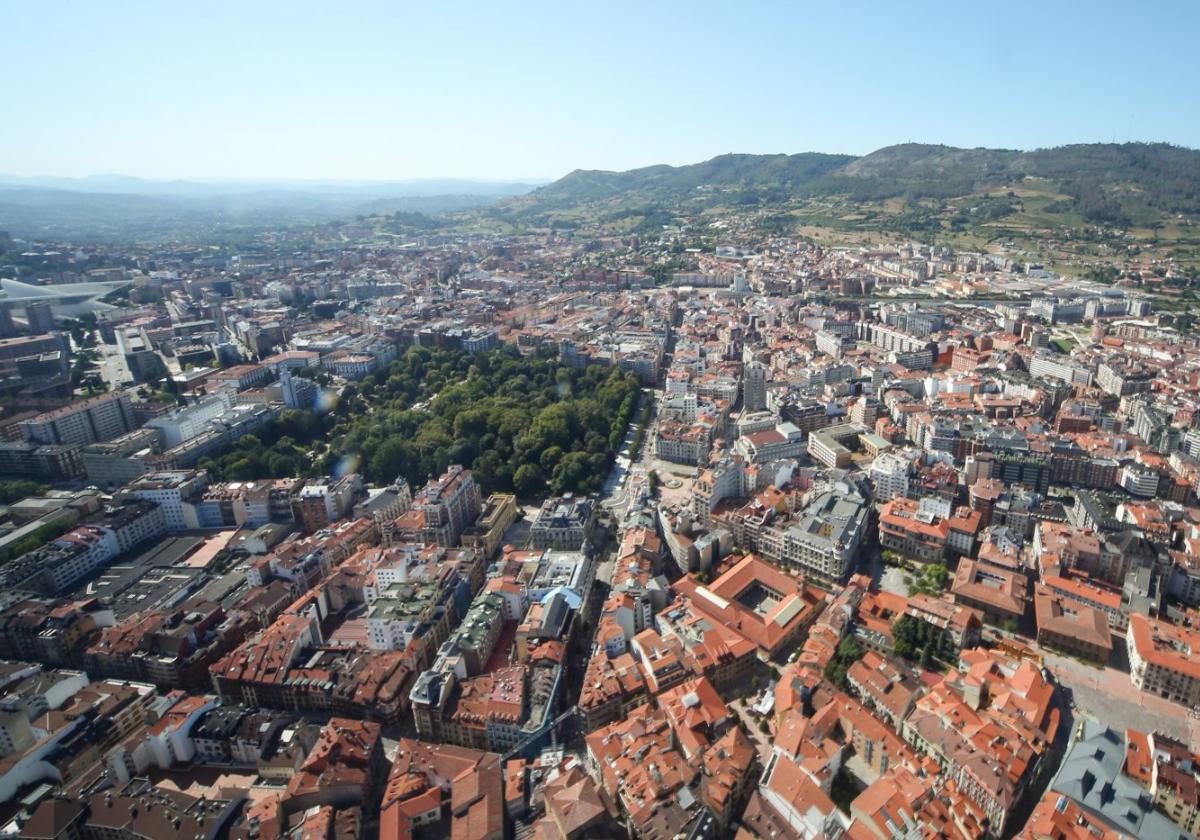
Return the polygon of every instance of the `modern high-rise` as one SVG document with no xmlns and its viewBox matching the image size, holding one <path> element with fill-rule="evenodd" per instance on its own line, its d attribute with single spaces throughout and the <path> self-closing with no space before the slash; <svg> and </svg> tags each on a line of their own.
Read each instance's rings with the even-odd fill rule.
<svg viewBox="0 0 1200 840">
<path fill-rule="evenodd" d="M 279 379 L 281 394 L 284 404 L 290 408 L 312 408 L 316 403 L 318 388 L 311 380 L 293 374 L 290 369 L 285 368 L 280 371 Z"/>
<path fill-rule="evenodd" d="M 763 410 L 767 407 L 766 394 L 766 369 L 761 363 L 751 363 L 746 365 L 743 377 L 743 411 L 750 412 Z"/>
<path fill-rule="evenodd" d="M 909 473 L 911 466 L 907 459 L 897 454 L 885 452 L 876 457 L 869 469 L 869 479 L 873 488 L 875 501 L 882 502 L 890 500 L 898 496 L 906 496 L 909 488 Z"/>
<path fill-rule="evenodd" d="M 68 445 L 73 444 L 83 445 L 111 440 L 137 428 L 130 398 L 124 391 L 104 394 L 47 412 L 19 423 L 24 440 L 42 444 Z"/>
<path fill-rule="evenodd" d="M 37 302 L 26 305 L 24 311 L 30 333 L 35 336 L 52 332 L 55 328 L 55 318 L 50 302 Z"/>
</svg>

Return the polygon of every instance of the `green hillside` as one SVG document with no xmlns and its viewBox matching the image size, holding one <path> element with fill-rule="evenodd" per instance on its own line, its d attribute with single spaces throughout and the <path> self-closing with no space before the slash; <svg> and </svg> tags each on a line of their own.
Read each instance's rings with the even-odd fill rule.
<svg viewBox="0 0 1200 840">
<path fill-rule="evenodd" d="M 613 221 L 632 214 L 657 221 L 667 212 L 701 212 L 716 207 L 781 207 L 797 201 L 840 198 L 853 202 L 878 202 L 893 198 L 949 200 L 1016 188 L 1034 179 L 1046 182 L 1042 191 L 1062 195 L 1047 211 L 1064 215 L 1066 222 L 1080 221 L 1123 225 L 1153 225 L 1165 214 L 1200 215 L 1200 151 L 1163 144 L 1130 143 L 1122 144 L 1081 144 L 1027 152 L 914 144 L 891 146 L 861 157 L 809 153 L 793 155 L 724 155 L 699 164 L 677 167 L 661 165 L 622 172 L 578 170 L 527 195 L 500 203 L 495 215 L 527 223 L 559 223 L 582 217 Z"/>
<path fill-rule="evenodd" d="M 669 201 L 687 198 L 698 190 L 750 189 L 775 194 L 782 200 L 819 177 L 831 174 L 855 159 L 851 156 L 805 153 L 793 155 L 762 155 L 726 154 L 698 164 L 676 167 L 661 165 L 621 172 L 577 170 L 560 179 L 510 203 L 514 206 L 535 209 L 551 207 L 568 207 L 587 202 L 638 195 L 651 201 Z"/>
</svg>

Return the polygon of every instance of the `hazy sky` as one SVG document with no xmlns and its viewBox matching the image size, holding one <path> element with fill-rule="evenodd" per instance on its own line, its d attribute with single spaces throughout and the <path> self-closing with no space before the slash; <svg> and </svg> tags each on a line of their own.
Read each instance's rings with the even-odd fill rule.
<svg viewBox="0 0 1200 840">
<path fill-rule="evenodd" d="M 143 2 L 8 0 L 2 4 L 0 173 L 69 175 L 120 173 L 153 178 L 194 177 L 396 179 L 433 177 L 554 178 L 576 168 L 622 169 L 656 163 L 690 163 L 726 152 L 866 151 L 902 141 L 1029 148 L 1075 142 L 1144 139 L 1200 147 L 1200 2 L 893 2 L 868 3 L 736 2 L 418 2 Z"/>
</svg>

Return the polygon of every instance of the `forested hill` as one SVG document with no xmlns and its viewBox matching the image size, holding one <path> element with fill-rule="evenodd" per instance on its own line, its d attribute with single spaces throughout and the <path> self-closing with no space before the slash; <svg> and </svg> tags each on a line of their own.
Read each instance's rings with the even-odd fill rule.
<svg viewBox="0 0 1200 840">
<path fill-rule="evenodd" d="M 1200 151 L 1165 144 L 1129 143 L 1121 144 L 1082 144 L 1030 151 L 955 148 L 941 145 L 905 144 L 884 148 L 861 157 L 810 153 L 791 155 L 724 155 L 702 163 L 678 167 L 654 166 L 623 172 L 577 170 L 555 182 L 503 203 L 504 210 L 526 218 L 569 208 L 597 207 L 611 213 L 615 204 L 677 206 L 681 201 L 701 207 L 770 205 L 819 196 L 843 196 L 853 200 L 872 201 L 893 197 L 946 199 L 1015 186 L 1030 177 L 1052 182 L 1064 196 L 1062 209 L 1077 212 L 1084 220 L 1123 223 L 1163 214 L 1200 215 Z"/>
<path fill-rule="evenodd" d="M 578 170 L 529 194 L 530 202 L 535 205 L 565 207 L 593 200 L 642 194 L 645 198 L 658 200 L 685 198 L 698 191 L 726 188 L 749 188 L 781 199 L 819 178 L 829 175 L 855 160 L 854 156 L 805 153 L 792 155 L 726 154 L 701 163 L 677 167 L 662 165 L 620 172 Z"/>
</svg>

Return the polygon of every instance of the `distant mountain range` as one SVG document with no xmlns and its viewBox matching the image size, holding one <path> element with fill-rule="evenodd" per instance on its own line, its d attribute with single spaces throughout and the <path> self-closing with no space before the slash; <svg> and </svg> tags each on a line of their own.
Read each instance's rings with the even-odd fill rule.
<svg viewBox="0 0 1200 840">
<path fill-rule="evenodd" d="M 456 195 L 510 196 L 527 192 L 543 182 L 530 182 L 457 179 L 420 179 L 389 181 L 376 181 L 229 179 L 155 180 L 123 175 L 95 175 L 78 178 L 47 176 L 24 177 L 0 173 L 0 187 L 42 188 L 89 193 L 124 194 L 176 198 L 201 197 L 216 197 L 254 193 L 306 193 L 326 195 L 354 195 L 379 198 Z"/>
<path fill-rule="evenodd" d="M 186 236 L 222 229 L 316 222 L 368 214 L 397 212 L 430 214 L 473 208 L 530 191 L 537 185 L 519 182 L 443 179 L 379 182 L 310 181 L 155 181 L 119 175 L 102 175 L 79 178 L 0 176 L 0 229 L 17 236 L 74 239 L 125 239 L 167 235 Z"/>
<path fill-rule="evenodd" d="M 895 197 L 947 199 L 1015 185 L 1029 176 L 1053 181 L 1067 198 L 1062 209 L 1076 211 L 1085 220 L 1125 223 L 1164 213 L 1200 214 L 1200 151 L 1165 144 L 1129 143 L 1121 144 L 1083 144 L 1031 151 L 957 148 L 937 145 L 907 144 L 887 147 L 861 157 L 826 154 L 762 155 L 726 154 L 698 164 L 675 167 L 662 165 L 621 172 L 577 170 L 552 183 L 503 202 L 502 207 L 518 218 L 533 219 L 569 208 L 576 210 L 590 206 L 611 211 L 616 203 L 669 206 L 683 201 L 700 208 L 719 205 L 773 205 L 799 198 L 837 195 L 864 202 Z"/>
<path fill-rule="evenodd" d="M 1127 143 L 1123 144 L 1083 144 L 1027 151 L 906 144 L 887 147 L 861 157 L 816 153 L 764 155 L 729 154 L 686 166 L 657 165 L 623 172 L 577 170 L 549 184 L 441 179 L 382 182 L 297 181 L 153 181 L 112 174 L 80 178 L 28 178 L 0 175 L 0 229 L 22 237 L 98 239 L 198 236 L 224 231 L 342 219 L 375 213 L 434 214 L 474 209 L 520 225 L 577 225 L 586 220 L 615 221 L 636 216 L 645 230 L 655 230 L 675 216 L 717 208 L 745 209 L 783 207 L 808 200 L 830 200 L 860 206 L 899 197 L 912 202 L 940 201 L 1030 187 L 1029 178 L 1039 179 L 1041 221 L 1071 226 L 1086 222 L 1156 225 L 1171 213 L 1200 218 L 1200 151 L 1165 144 Z M 1011 207 L 991 207 L 989 213 L 1007 213 Z M 435 226 L 430 220 L 413 217 L 424 226 Z"/>
</svg>

